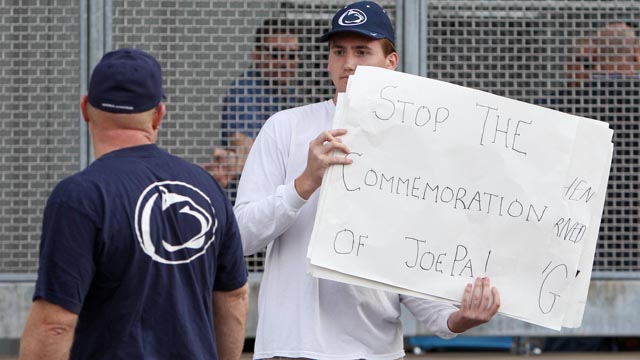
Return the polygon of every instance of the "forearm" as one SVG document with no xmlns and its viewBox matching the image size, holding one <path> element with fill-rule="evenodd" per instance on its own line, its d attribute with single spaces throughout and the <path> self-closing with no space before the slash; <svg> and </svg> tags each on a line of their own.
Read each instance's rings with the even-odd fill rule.
<svg viewBox="0 0 640 360">
<path fill-rule="evenodd" d="M 424 325 L 429 332 L 433 333 L 442 338 L 446 339 L 455 337 L 456 333 L 449 328 L 448 323 L 449 318 L 458 310 L 458 308 L 448 303 L 420 298 L 404 295 L 400 295 L 401 301 L 405 306 L 414 316 L 419 321 Z"/>
<path fill-rule="evenodd" d="M 213 300 L 214 328 L 216 336 L 216 342 L 218 354 L 218 358 L 222 360 L 239 359 L 241 355 L 243 348 L 246 329 L 246 321 L 248 310 L 248 284 L 236 290 L 225 292 L 214 292 Z"/>
<path fill-rule="evenodd" d="M 298 196 L 295 189 L 292 184 L 278 186 L 274 194 L 261 199 L 252 200 L 243 198 L 240 193 L 235 206 L 234 210 L 240 230 L 243 246 L 244 255 L 250 255 L 260 251 L 265 248 L 268 244 L 287 230 L 295 221 L 302 206 L 306 202 Z M 250 189 L 247 194 L 254 194 Z"/>
<path fill-rule="evenodd" d="M 25 326 L 21 340 L 19 360 L 44 359 L 56 360 L 69 358 L 75 327 L 77 316 L 59 307 L 52 312 L 50 308 L 58 306 L 47 303 L 43 300 L 37 300 L 33 305 Z"/>
<path fill-rule="evenodd" d="M 305 173 L 302 173 L 299 177 L 295 179 L 294 186 L 299 196 L 303 199 L 308 200 L 313 194 L 320 186 L 321 182 L 319 183 L 312 178 L 312 177 Z"/>
<path fill-rule="evenodd" d="M 43 359 L 60 360 L 69 358 L 71 345 L 73 338 L 73 332 L 64 329 L 52 327 L 46 328 L 34 328 L 26 329 L 22 337 L 20 347 L 20 360 Z"/>
</svg>

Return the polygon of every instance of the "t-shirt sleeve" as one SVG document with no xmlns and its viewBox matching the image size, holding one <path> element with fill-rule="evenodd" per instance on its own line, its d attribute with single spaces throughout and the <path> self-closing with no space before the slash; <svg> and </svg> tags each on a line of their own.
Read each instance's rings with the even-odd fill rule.
<svg viewBox="0 0 640 360">
<path fill-rule="evenodd" d="M 230 204 L 226 200 L 226 223 L 218 254 L 216 276 L 213 291 L 229 291 L 237 289 L 243 286 L 247 281 L 248 275 L 243 254 L 240 234 L 237 223 Z"/>
<path fill-rule="evenodd" d="M 57 201 L 47 203 L 44 213 L 40 250 L 38 276 L 33 300 L 40 298 L 64 308 L 74 313 L 79 314 L 95 273 L 94 255 L 95 243 L 98 232 L 95 221 L 87 214 L 81 212 L 62 201 Z"/>
</svg>

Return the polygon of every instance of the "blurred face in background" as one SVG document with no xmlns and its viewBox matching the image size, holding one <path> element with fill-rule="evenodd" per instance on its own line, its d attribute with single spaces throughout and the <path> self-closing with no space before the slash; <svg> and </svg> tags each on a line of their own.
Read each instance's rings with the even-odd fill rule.
<svg viewBox="0 0 640 360">
<path fill-rule="evenodd" d="M 261 44 L 256 45 L 253 55 L 255 68 L 259 70 L 264 78 L 271 81 L 277 85 L 287 85 L 290 79 L 297 77 L 297 71 L 299 67 L 299 62 L 300 48 L 297 36 L 290 34 L 276 34 L 272 35 L 265 35 L 264 40 Z"/>
<path fill-rule="evenodd" d="M 599 30 L 598 35 L 594 42 L 596 49 L 595 62 L 597 65 L 596 73 L 606 74 L 638 75 L 640 72 L 640 40 L 636 35 L 634 29 L 627 25 L 622 23 L 613 23 Z"/>
<path fill-rule="evenodd" d="M 612 23 L 600 29 L 594 37 L 577 39 L 574 49 L 567 63 L 567 76 L 570 87 L 580 87 L 582 82 L 613 75 L 640 76 L 640 41 L 632 27 L 623 23 Z"/>
<path fill-rule="evenodd" d="M 595 69 L 595 65 L 593 58 L 595 55 L 595 48 L 592 43 L 592 39 L 588 38 L 581 38 L 576 40 L 576 44 L 567 64 L 567 76 L 571 87 L 579 86 L 581 82 L 589 80 L 591 78 L 591 74 Z"/>
</svg>

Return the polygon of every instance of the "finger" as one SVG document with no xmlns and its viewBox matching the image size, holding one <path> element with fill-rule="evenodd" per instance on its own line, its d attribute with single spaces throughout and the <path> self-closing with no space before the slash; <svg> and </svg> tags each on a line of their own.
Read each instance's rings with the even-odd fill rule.
<svg viewBox="0 0 640 360">
<path fill-rule="evenodd" d="M 336 137 L 341 136 L 347 133 L 347 129 L 332 129 L 323 132 L 316 137 L 313 142 L 317 144 L 322 144 L 326 142 L 333 142 Z"/>
<path fill-rule="evenodd" d="M 482 303 L 478 305 L 481 305 L 483 309 L 488 308 L 491 306 L 491 295 L 490 278 L 486 276 L 483 280 Z"/>
<path fill-rule="evenodd" d="M 499 310 L 501 303 L 499 291 L 495 287 L 493 288 L 492 289 L 493 303 L 491 308 L 492 314 L 495 314 Z"/>
<path fill-rule="evenodd" d="M 346 153 L 342 158 L 344 162 L 342 163 L 346 165 L 347 164 L 351 164 L 353 163 L 353 159 L 348 157 L 349 155 L 349 153 Z"/>
<path fill-rule="evenodd" d="M 328 131 L 334 137 L 336 137 L 344 135 L 348 132 L 347 129 L 332 129 Z"/>
<path fill-rule="evenodd" d="M 215 179 L 222 187 L 226 187 L 227 181 L 228 183 L 227 177 L 223 174 L 215 171 L 213 175 Z"/>
<path fill-rule="evenodd" d="M 482 294 L 483 288 L 483 283 L 482 278 L 478 277 L 475 281 L 472 297 L 472 301 L 471 306 L 473 308 L 477 307 L 479 305 Z"/>
<path fill-rule="evenodd" d="M 461 310 L 464 312 L 468 311 L 470 307 L 473 286 L 470 282 L 465 287 L 461 304 Z"/>
<path fill-rule="evenodd" d="M 336 141 L 332 141 L 324 144 L 325 153 L 329 153 L 335 150 L 341 151 L 341 152 L 345 154 L 349 154 L 350 150 L 344 143 Z"/>
<path fill-rule="evenodd" d="M 334 137 L 330 131 L 325 131 L 321 133 L 312 141 L 312 143 L 319 144 L 324 144 L 325 142 L 329 142 L 333 140 L 335 138 Z"/>
<path fill-rule="evenodd" d="M 220 153 L 216 155 L 214 155 L 214 162 L 218 164 L 228 162 L 229 160 L 229 154 L 225 152 L 226 153 Z"/>
<path fill-rule="evenodd" d="M 213 151 L 213 155 L 214 157 L 219 156 L 224 156 L 228 153 L 227 152 L 225 149 L 216 147 Z"/>
<path fill-rule="evenodd" d="M 349 165 L 353 163 L 353 160 L 345 156 L 333 156 L 328 159 L 327 163 L 330 165 Z"/>
<path fill-rule="evenodd" d="M 329 131 L 329 136 L 330 134 L 331 138 L 330 142 L 335 143 L 341 143 L 343 142 L 341 138 L 339 138 L 347 133 L 347 130 L 345 129 L 333 129 Z"/>
</svg>

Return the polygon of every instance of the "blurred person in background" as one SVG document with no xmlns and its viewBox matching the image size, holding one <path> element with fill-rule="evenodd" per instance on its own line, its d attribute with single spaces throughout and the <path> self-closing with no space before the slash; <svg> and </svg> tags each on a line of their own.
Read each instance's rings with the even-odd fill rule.
<svg viewBox="0 0 640 360">
<path fill-rule="evenodd" d="M 266 120 L 278 111 L 294 106 L 296 102 L 294 85 L 298 77 L 300 46 L 294 22 L 283 19 L 267 19 L 256 31 L 254 40 L 255 44 L 252 54 L 253 66 L 239 78 L 233 82 L 223 102 L 222 113 L 222 146 L 213 148 L 213 162 L 204 165 L 214 176 L 223 187 L 234 187 L 243 167 L 255 137 Z"/>
<path fill-rule="evenodd" d="M 638 78 L 640 74 L 640 41 L 634 28 L 628 24 L 620 22 L 615 22 L 606 25 L 598 30 L 595 36 L 577 39 L 572 53 L 567 64 L 567 76 L 569 87 L 580 87 L 593 80 L 612 78 Z"/>
<path fill-rule="evenodd" d="M 538 103 L 560 111 L 607 122 L 614 131 L 614 160 L 629 147 L 624 139 L 637 137 L 637 131 L 628 124 L 640 124 L 640 41 L 633 26 L 622 22 L 612 22 L 598 29 L 593 36 L 576 39 L 576 47 L 567 64 L 568 87 L 548 94 L 546 98 L 540 99 Z M 550 352 L 601 351 L 616 351 L 621 348 L 634 348 L 634 340 L 617 339 L 608 337 L 587 337 L 583 336 L 569 337 L 545 337 L 543 351 Z M 635 174 L 640 161 L 637 155 L 625 156 L 624 161 L 631 174 Z M 625 209 L 619 211 L 636 213 L 635 206 L 630 205 Z M 620 257 L 632 257 L 632 253 L 628 252 Z M 633 188 L 624 191 L 636 192 Z"/>
<path fill-rule="evenodd" d="M 618 75 L 636 77 L 640 76 L 640 41 L 633 27 L 625 23 L 611 23 L 600 29 L 594 41 L 595 49 L 594 59 L 595 67 L 594 71 L 596 77 L 599 75 Z"/>
</svg>

